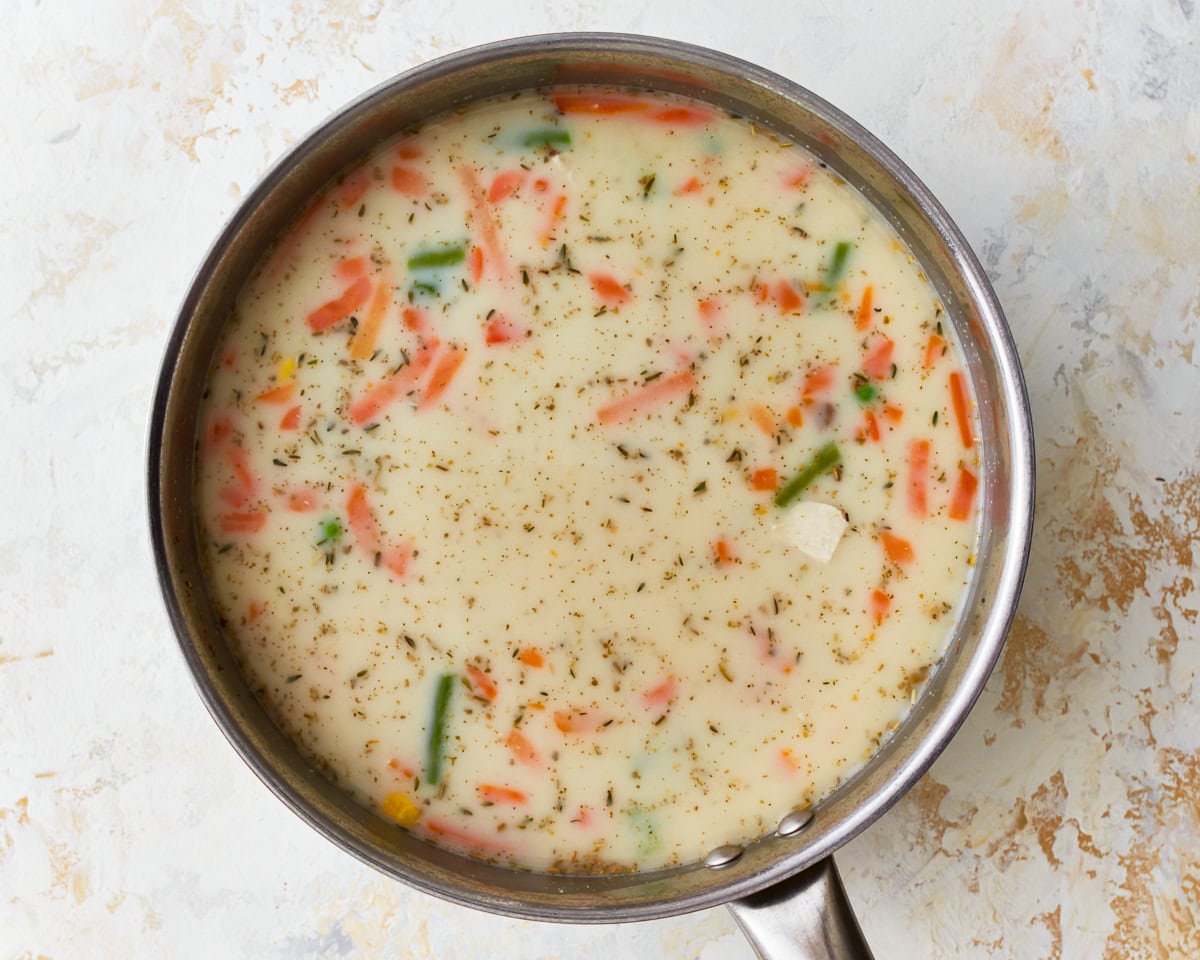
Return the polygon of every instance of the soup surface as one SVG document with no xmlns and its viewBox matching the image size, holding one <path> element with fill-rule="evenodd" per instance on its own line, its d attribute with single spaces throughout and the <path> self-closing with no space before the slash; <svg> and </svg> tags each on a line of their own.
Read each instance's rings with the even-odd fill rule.
<svg viewBox="0 0 1200 960">
<path fill-rule="evenodd" d="M 564 89 L 483 103 L 389 142 L 320 195 L 276 246 L 240 296 L 212 368 L 198 447 L 199 524 L 215 602 L 250 682 L 279 723 L 330 777 L 365 804 L 431 841 L 519 867 L 583 872 L 653 868 L 700 859 L 716 845 L 763 836 L 789 811 L 817 801 L 864 763 L 904 715 L 953 628 L 975 551 L 979 452 L 961 354 L 919 264 L 863 198 L 801 148 L 699 102 L 589 89 Z"/>
</svg>

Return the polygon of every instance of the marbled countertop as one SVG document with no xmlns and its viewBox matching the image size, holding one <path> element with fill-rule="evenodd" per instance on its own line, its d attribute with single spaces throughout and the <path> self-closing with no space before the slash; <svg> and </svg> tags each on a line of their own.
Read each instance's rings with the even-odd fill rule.
<svg viewBox="0 0 1200 960">
<path fill-rule="evenodd" d="M 229 748 L 197 698 L 162 609 L 145 529 L 144 450 L 151 391 L 176 307 L 211 238 L 267 164 L 329 112 L 386 77 L 440 54 L 504 36 L 572 29 L 626 30 L 699 42 L 763 64 L 821 93 L 883 138 L 941 198 L 982 258 L 1009 317 L 1029 382 L 1038 438 L 1039 514 L 1027 586 L 1004 657 L 968 723 L 932 770 L 896 808 L 838 855 L 847 888 L 879 957 L 1078 960 L 1200 957 L 1200 592 L 1195 549 L 1200 541 L 1200 15 L 1193 0 L 1152 0 L 1139 4 L 934 0 L 923 5 L 691 0 L 532 0 L 523 11 L 483 1 L 417 2 L 11 2 L 5 5 L 0 80 L 0 319 L 0 557 L 0 960 L 89 957 L 749 958 L 725 911 L 639 925 L 594 928 L 534 924 L 472 913 L 411 891 L 357 864 L 286 812 Z"/>
</svg>

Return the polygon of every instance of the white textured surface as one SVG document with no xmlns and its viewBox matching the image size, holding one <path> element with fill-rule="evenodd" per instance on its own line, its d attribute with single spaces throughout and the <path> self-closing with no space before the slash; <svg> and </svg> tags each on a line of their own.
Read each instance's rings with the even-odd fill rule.
<svg viewBox="0 0 1200 960">
<path fill-rule="evenodd" d="M 488 40 L 545 30 L 616 29 L 687 39 L 757 61 L 820 92 L 882 137 L 921 175 L 954 215 L 992 275 L 1026 364 L 1039 441 L 1039 522 L 1028 586 L 1005 658 L 966 727 L 918 788 L 839 857 L 851 896 L 881 957 L 1176 959 L 1200 956 L 1200 571 L 1200 381 L 1194 349 L 1200 318 L 1200 15 L 1193 0 L 1119 4 L 932 1 L 924 6 L 829 3 L 537 0 L 519 12 L 480 1 L 390 4 L 87 3 L 6 3 L 0 98 L 5 124 L 0 146 L 0 503 L 0 745 L 0 957 L 544 957 L 749 958 L 724 911 L 644 925 L 594 928 L 538 925 L 469 913 L 399 887 L 351 861 L 286 813 L 228 748 L 195 695 L 161 609 L 146 536 L 143 501 L 144 439 L 153 380 L 176 306 L 211 237 L 267 163 L 330 111 L 390 75 L 438 54 Z"/>
</svg>

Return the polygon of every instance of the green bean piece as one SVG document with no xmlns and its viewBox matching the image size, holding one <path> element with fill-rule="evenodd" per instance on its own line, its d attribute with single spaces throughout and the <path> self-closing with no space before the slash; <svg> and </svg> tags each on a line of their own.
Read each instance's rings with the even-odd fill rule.
<svg viewBox="0 0 1200 960">
<path fill-rule="evenodd" d="M 817 452 L 810 463 L 805 466 L 785 485 L 777 493 L 774 499 L 776 506 L 785 507 L 805 490 L 819 476 L 835 467 L 841 460 L 839 448 L 835 442 L 829 442 Z"/>
</svg>

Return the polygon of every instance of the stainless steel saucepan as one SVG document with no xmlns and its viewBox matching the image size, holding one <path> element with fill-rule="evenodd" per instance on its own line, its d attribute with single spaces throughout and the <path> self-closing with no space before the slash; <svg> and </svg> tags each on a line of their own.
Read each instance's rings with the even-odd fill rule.
<svg viewBox="0 0 1200 960">
<path fill-rule="evenodd" d="M 242 758 L 287 806 L 333 842 L 389 876 L 454 903 L 523 918 L 588 923 L 652 919 L 727 903 L 762 957 L 869 957 L 834 867 L 831 854 L 882 815 L 923 774 L 961 725 L 996 661 L 1015 608 L 1027 558 L 1033 510 L 1034 468 L 1030 412 L 1016 352 L 995 294 L 962 235 L 924 185 L 876 137 L 814 94 L 762 68 L 706 49 L 665 40 L 613 34 L 561 34 L 500 42 L 447 56 L 410 71 L 373 90 L 329 119 L 270 170 L 217 238 L 191 285 L 168 344 L 154 404 L 149 447 L 149 515 L 161 587 L 180 645 L 209 711 Z M 867 766 L 810 811 L 787 815 L 774 833 L 744 847 L 720 847 L 701 863 L 667 870 L 614 876 L 545 875 L 491 866 L 430 845 L 358 805 L 315 770 L 273 724 L 240 673 L 220 628 L 205 584 L 196 524 L 194 475 L 198 408 L 218 338 L 236 295 L 265 249 L 329 179 L 361 159 L 379 142 L 427 118 L 481 97 L 562 83 L 591 83 L 648 88 L 688 95 L 732 111 L 807 147 L 867 197 L 887 218 L 923 264 L 963 345 L 980 419 L 982 466 L 982 536 L 969 594 L 944 658 L 908 718 Z"/>
</svg>

